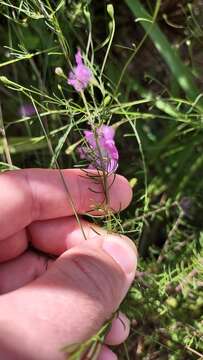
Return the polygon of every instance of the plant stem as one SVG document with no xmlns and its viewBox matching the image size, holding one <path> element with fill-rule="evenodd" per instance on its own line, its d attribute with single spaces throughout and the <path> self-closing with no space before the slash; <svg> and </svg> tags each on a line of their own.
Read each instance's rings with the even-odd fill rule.
<svg viewBox="0 0 203 360">
<path fill-rule="evenodd" d="M 146 10 L 139 0 L 125 0 L 132 12 L 138 19 L 145 30 L 148 34 L 157 49 L 169 67 L 179 85 L 184 91 L 186 95 L 190 101 L 195 102 L 200 93 L 195 83 L 194 78 L 190 70 L 190 68 L 183 63 L 178 53 L 174 47 L 172 47 L 167 38 L 155 22 L 152 27 L 153 18 Z M 203 101 L 201 97 L 197 105 L 202 111 L 203 107 Z"/>
<path fill-rule="evenodd" d="M 0 104 L 0 135 L 2 135 L 3 141 L 2 139 L 4 151 L 6 160 L 9 165 L 9 168 L 12 168 L 12 161 L 10 153 L 9 146 L 6 135 L 3 119 L 1 103 Z"/>
</svg>

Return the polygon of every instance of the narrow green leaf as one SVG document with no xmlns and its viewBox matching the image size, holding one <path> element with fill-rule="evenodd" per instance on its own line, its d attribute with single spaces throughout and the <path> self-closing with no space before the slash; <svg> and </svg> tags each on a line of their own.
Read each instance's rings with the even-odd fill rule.
<svg viewBox="0 0 203 360">
<path fill-rule="evenodd" d="M 195 81 L 190 69 L 190 68 L 183 63 L 176 49 L 172 47 L 167 38 L 156 23 L 152 23 L 152 16 L 148 13 L 139 0 L 125 0 L 132 12 L 139 20 L 141 24 L 153 42 L 155 46 L 169 67 L 180 86 L 184 91 L 186 95 L 190 101 L 195 102 L 200 93 L 195 83 Z M 203 110 L 203 101 L 200 97 L 198 104 Z"/>
</svg>

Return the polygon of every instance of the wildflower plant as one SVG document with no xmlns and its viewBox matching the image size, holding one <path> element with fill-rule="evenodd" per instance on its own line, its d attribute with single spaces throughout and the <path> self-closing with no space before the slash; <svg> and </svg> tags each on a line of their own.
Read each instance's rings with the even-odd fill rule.
<svg viewBox="0 0 203 360">
<path fill-rule="evenodd" d="M 89 130 L 84 130 L 84 145 L 78 147 L 78 151 L 80 158 L 85 160 L 89 163 L 87 168 L 97 170 L 98 174 L 95 178 L 95 180 L 98 184 L 100 177 L 105 197 L 101 210 L 104 210 L 109 221 L 109 225 L 111 222 L 110 218 L 113 209 L 109 209 L 108 198 L 108 176 L 115 173 L 117 171 L 119 154 L 114 141 L 115 131 L 112 126 L 106 125 L 95 124 L 84 93 L 85 89 L 90 85 L 93 78 L 93 74 L 90 68 L 86 64 L 85 66 L 80 47 L 79 47 L 75 56 L 76 66 L 69 72 L 68 79 L 68 84 L 72 86 L 80 95 L 83 101 L 88 116 L 88 120 L 87 122 L 91 129 Z M 98 110 L 96 105 L 93 93 L 93 88 L 91 93 L 96 109 L 92 111 Z M 99 204 L 97 204 L 97 211 Z M 87 170 L 85 174 L 88 174 Z"/>
<path fill-rule="evenodd" d="M 200 69 L 196 68 L 192 56 L 193 51 L 203 38 L 203 29 L 194 16 L 196 5 L 183 5 L 182 17 L 187 15 L 194 28 L 183 28 L 183 36 L 174 49 L 165 35 L 177 26 L 165 16 L 166 2 L 156 1 L 155 8 L 152 1 L 126 0 L 117 4 L 115 17 L 112 4 L 108 4 L 102 21 L 100 2 L 76 0 L 67 6 L 65 1 L 5 1 L 0 0 L 0 16 L 8 28 L 8 37 L 2 29 L 0 36 L 5 47 L 1 50 L 3 58 L 0 63 L 0 86 L 2 109 L 0 105 L 0 171 L 27 166 L 38 166 L 58 168 L 70 203 L 79 222 L 71 194 L 64 181 L 61 167 L 82 167 L 84 175 L 99 185 L 104 196 L 102 203 L 92 205 L 92 210 L 85 215 L 109 230 L 129 235 L 139 248 L 140 258 L 136 280 L 122 306 L 124 310 L 132 320 L 132 331 L 128 342 L 118 350 L 119 359 L 126 360 L 136 357 L 140 360 L 150 358 L 175 360 L 186 359 L 200 359 L 202 355 L 202 258 L 202 195 L 203 191 L 202 172 L 203 161 L 202 150 L 202 96 L 197 87 L 196 78 L 200 79 Z M 136 191 L 130 209 L 123 214 L 115 215 L 109 204 L 109 189 L 118 171 L 126 176 Z M 89 352 L 87 359 L 96 359 L 102 342 L 109 327 L 109 322 L 94 337 L 83 344 L 76 344 L 71 348 L 63 348 L 71 360 L 79 360 L 84 351 Z M 182 46 L 184 55 L 188 51 L 189 55 L 182 61 L 177 50 Z M 164 20 L 169 28 L 162 30 L 160 19 Z M 126 15 L 128 31 L 122 21 L 115 25 Z M 154 45 L 162 58 L 152 51 Z M 143 26 L 145 32 L 135 31 Z M 81 225 L 82 236 L 87 237 Z M 147 58 L 142 50 L 151 54 Z M 94 210 L 101 215 L 94 216 Z M 136 22 L 132 21 L 132 15 L 136 18 Z M 188 205 L 185 210 L 185 197 Z M 5 112 L 5 103 L 9 104 Z M 190 39 L 185 38 L 190 33 Z"/>
<path fill-rule="evenodd" d="M 68 78 L 68 84 L 73 86 L 76 91 L 79 92 L 84 91 L 89 84 L 92 79 L 92 73 L 90 69 L 84 64 L 82 57 L 80 48 L 78 48 L 78 50 L 75 56 L 76 64 L 78 64 L 72 68 L 74 69 L 70 71 Z"/>
<path fill-rule="evenodd" d="M 94 131 L 86 130 L 84 132 L 85 139 L 89 146 L 82 146 L 78 149 L 81 159 L 85 159 L 89 161 L 89 168 L 101 170 L 103 169 L 108 173 L 113 173 L 117 170 L 118 166 L 118 157 L 119 159 L 118 151 L 115 144 L 114 138 L 115 134 L 115 130 L 110 126 L 106 125 L 102 125 L 102 126 L 96 129 L 95 134 Z"/>
</svg>

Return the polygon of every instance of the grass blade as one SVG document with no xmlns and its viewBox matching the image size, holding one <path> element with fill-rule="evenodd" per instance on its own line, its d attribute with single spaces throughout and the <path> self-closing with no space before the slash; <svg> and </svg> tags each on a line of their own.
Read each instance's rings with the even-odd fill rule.
<svg viewBox="0 0 203 360">
<path fill-rule="evenodd" d="M 193 76 L 189 68 L 182 61 L 176 49 L 172 47 L 167 38 L 156 23 L 151 24 L 153 20 L 152 17 L 145 9 L 141 4 L 139 0 L 125 0 L 132 12 L 139 20 L 141 24 L 153 42 L 155 46 L 169 67 L 172 73 L 177 80 L 178 84 L 184 91 L 186 95 L 190 101 L 194 102 L 200 93 L 197 87 Z M 200 98 L 198 105 L 203 109 L 203 100 Z"/>
</svg>

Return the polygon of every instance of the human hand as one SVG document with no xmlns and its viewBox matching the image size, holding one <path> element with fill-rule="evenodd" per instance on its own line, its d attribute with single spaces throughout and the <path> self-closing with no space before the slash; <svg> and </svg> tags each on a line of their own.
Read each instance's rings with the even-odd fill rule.
<svg viewBox="0 0 203 360">
<path fill-rule="evenodd" d="M 136 265 L 136 250 L 132 242 L 126 237 L 107 233 L 103 230 L 97 227 L 95 232 L 92 227 L 96 227 L 80 218 L 87 240 L 82 236 L 81 230 L 76 220 L 58 170 L 29 169 L 2 173 L 0 177 L 0 328 L 0 359 L 9 360 L 60 360 L 66 358 L 60 350 L 63 346 L 83 342 L 96 333 L 105 321 L 109 319 L 116 310 L 126 294 L 134 278 Z M 95 183 L 80 170 L 63 170 L 63 176 L 70 192 L 78 214 L 84 214 L 91 210 L 95 204 L 99 204 L 104 200 L 100 185 Z M 127 182 L 122 176 L 117 175 L 109 191 L 110 207 L 116 211 L 123 209 L 128 206 L 132 196 L 131 190 Z M 104 343 L 111 345 L 116 345 L 124 341 L 128 334 L 129 328 L 128 320 L 121 314 L 122 321 L 118 319 L 113 321 L 112 327 Z M 113 360 L 118 358 L 105 344 L 101 351 L 99 360 Z M 33 250 L 28 249 L 28 243 L 32 244 Z M 55 259 L 49 255 L 57 255 Z M 108 184 L 112 183 L 111 177 Z"/>
</svg>

